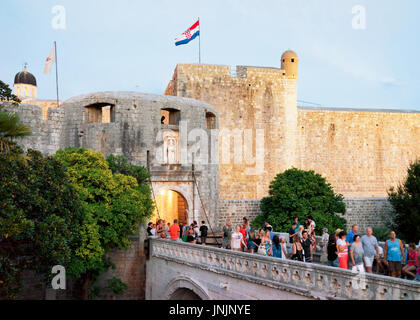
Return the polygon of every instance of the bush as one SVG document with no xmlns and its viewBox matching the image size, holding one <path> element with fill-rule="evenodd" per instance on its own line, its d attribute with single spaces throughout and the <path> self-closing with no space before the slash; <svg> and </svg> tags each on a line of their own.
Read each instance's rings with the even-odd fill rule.
<svg viewBox="0 0 420 320">
<path fill-rule="evenodd" d="M 43 277 L 42 282 L 46 281 L 51 275 L 51 270 L 54 265 L 62 265 L 66 266 L 70 263 L 77 240 L 77 227 L 81 220 L 80 202 L 78 194 L 64 168 L 59 162 L 49 157 L 43 157 L 38 151 L 30 150 L 25 154 L 16 144 L 10 142 L 8 152 L 0 153 L 0 296 L 10 299 L 15 298 L 19 293 L 22 286 L 21 275 L 24 270 L 33 270 Z"/>
<path fill-rule="evenodd" d="M 313 171 L 306 171 L 293 168 L 277 175 L 270 185 L 269 190 L 269 196 L 262 199 L 260 206 L 262 214 L 254 219 L 253 226 L 258 228 L 263 226 L 264 221 L 268 220 L 275 231 L 286 232 L 290 229 L 292 223 L 293 217 L 298 216 L 302 224 L 304 219 L 311 215 L 316 223 L 316 229 L 319 231 L 326 227 L 330 232 L 338 228 L 345 229 L 346 223 L 345 219 L 334 213 L 345 213 L 345 205 L 342 195 L 334 193 L 332 186 L 326 182 L 325 178 Z"/>
<path fill-rule="evenodd" d="M 74 255 L 72 263 L 68 268 L 68 272 L 75 277 L 81 278 L 82 286 L 82 298 L 87 300 L 91 283 L 94 283 L 98 275 L 106 271 L 112 263 L 107 258 L 106 253 L 116 248 L 123 249 L 130 247 L 129 236 L 138 232 L 139 224 L 152 214 L 152 202 L 150 189 L 139 185 L 134 177 L 117 173 L 113 174 L 103 154 L 91 150 L 70 148 L 58 151 L 53 157 L 65 166 L 82 202 L 83 218 L 78 230 L 79 242 Z"/>
<path fill-rule="evenodd" d="M 418 242 L 420 238 L 420 158 L 414 162 L 410 164 L 407 173 L 407 177 L 403 184 L 399 185 L 396 190 L 392 186 L 388 192 L 389 200 L 394 209 L 391 226 L 396 232 L 399 239 L 404 239 L 408 242 Z"/>
</svg>

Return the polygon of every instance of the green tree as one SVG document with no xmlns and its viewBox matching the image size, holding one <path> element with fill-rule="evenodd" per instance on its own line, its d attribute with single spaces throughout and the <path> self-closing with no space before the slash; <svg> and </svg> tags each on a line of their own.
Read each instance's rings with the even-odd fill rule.
<svg viewBox="0 0 420 320">
<path fill-rule="evenodd" d="M 0 101 L 9 101 L 15 103 L 16 105 L 20 102 L 21 102 L 19 98 L 16 95 L 12 94 L 12 90 L 10 88 L 7 84 L 0 80 Z"/>
<path fill-rule="evenodd" d="M 0 105 L 0 153 L 8 150 L 10 146 L 11 141 L 15 138 L 20 137 L 31 135 L 31 131 L 27 126 L 23 125 L 19 119 L 18 115 L 12 112 L 8 112 L 1 109 L 1 102 Z M 11 102 L 17 106 L 20 101 L 18 97 L 12 94 L 12 91 L 7 84 L 0 80 L 0 102 L 3 101 Z"/>
<path fill-rule="evenodd" d="M 148 183 L 150 175 L 145 167 L 139 166 L 134 165 L 128 162 L 126 158 L 122 156 L 109 155 L 106 159 L 108 163 L 109 167 L 113 173 L 118 173 L 135 177 L 139 185 Z"/>
<path fill-rule="evenodd" d="M 293 168 L 285 171 L 277 175 L 271 183 L 269 187 L 269 196 L 262 199 L 260 204 L 261 214 L 254 219 L 253 224 L 256 228 L 263 226 L 264 221 L 268 220 L 276 231 L 287 232 L 291 226 L 293 217 L 298 216 L 301 222 L 311 214 L 316 222 L 316 229 L 320 230 L 325 227 L 330 231 L 340 228 L 344 229 L 347 221 L 334 213 L 345 213 L 345 205 L 342 195 L 334 193 L 332 186 L 320 175 L 312 171 L 306 171 Z"/>
<path fill-rule="evenodd" d="M 391 187 L 388 192 L 388 198 L 393 208 L 393 214 L 391 226 L 397 233 L 399 238 L 403 239 L 408 242 L 417 242 L 420 238 L 420 159 L 418 159 L 410 164 L 407 173 L 407 177 L 403 184 L 400 184 L 396 189 Z"/>
<path fill-rule="evenodd" d="M 22 285 L 22 273 L 26 270 L 33 270 L 42 276 L 41 282 L 49 280 L 51 276 L 51 268 L 55 265 L 61 265 L 66 266 L 70 264 L 77 236 L 77 227 L 80 223 L 81 215 L 79 197 L 62 165 L 50 157 L 43 157 L 38 151 L 28 150 L 26 157 L 21 148 L 12 142 L 9 146 L 9 152 L 0 153 L 0 296 L 11 300 L 18 295 Z"/>
<path fill-rule="evenodd" d="M 106 253 L 110 252 L 113 248 L 125 249 L 130 246 L 129 236 L 137 232 L 139 224 L 152 213 L 150 189 L 142 189 L 135 178 L 121 174 L 113 174 L 104 158 L 103 154 L 91 150 L 70 148 L 57 151 L 54 158 L 65 166 L 80 196 L 82 204 L 83 217 L 79 230 L 79 244 L 75 251 L 72 262 L 69 268 L 71 275 L 81 279 L 82 298 L 87 299 L 89 295 L 89 290 L 99 275 L 107 270 L 113 264 L 107 257 Z"/>
</svg>

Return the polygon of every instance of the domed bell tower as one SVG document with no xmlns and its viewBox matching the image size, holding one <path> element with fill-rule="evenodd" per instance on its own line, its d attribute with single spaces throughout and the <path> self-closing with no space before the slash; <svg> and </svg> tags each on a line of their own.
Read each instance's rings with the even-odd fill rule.
<svg viewBox="0 0 420 320">
<path fill-rule="evenodd" d="M 25 64 L 24 69 L 24 70 L 20 72 L 15 75 L 14 84 L 14 89 L 15 95 L 19 97 L 22 100 L 29 99 L 33 99 L 37 97 L 37 87 L 36 78 L 32 74 L 27 71 L 27 64 Z"/>
</svg>

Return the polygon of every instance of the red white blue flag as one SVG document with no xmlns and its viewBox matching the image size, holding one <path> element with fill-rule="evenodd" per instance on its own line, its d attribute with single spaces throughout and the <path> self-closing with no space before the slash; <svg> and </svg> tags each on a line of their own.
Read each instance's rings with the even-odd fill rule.
<svg viewBox="0 0 420 320">
<path fill-rule="evenodd" d="M 200 31 L 199 30 L 199 20 L 197 20 L 193 25 L 184 32 L 179 37 L 175 39 L 175 44 L 176 46 L 186 44 L 193 40 L 194 39 L 198 36 L 199 36 Z"/>
</svg>

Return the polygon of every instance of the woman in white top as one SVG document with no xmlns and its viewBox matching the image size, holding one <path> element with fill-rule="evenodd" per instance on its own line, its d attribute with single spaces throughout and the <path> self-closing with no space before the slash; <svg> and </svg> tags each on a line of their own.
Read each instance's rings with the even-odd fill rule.
<svg viewBox="0 0 420 320">
<path fill-rule="evenodd" d="M 280 244 L 282 248 L 282 257 L 280 258 L 284 259 L 287 259 L 288 257 L 288 252 L 287 247 L 286 240 L 284 236 L 281 236 L 280 239 Z"/>
<path fill-rule="evenodd" d="M 240 232 L 241 226 L 239 225 L 235 227 L 235 232 L 232 233 L 231 240 L 231 249 L 237 251 L 242 251 L 241 246 L 242 243 L 245 247 L 245 244 L 242 233 Z"/>
</svg>

